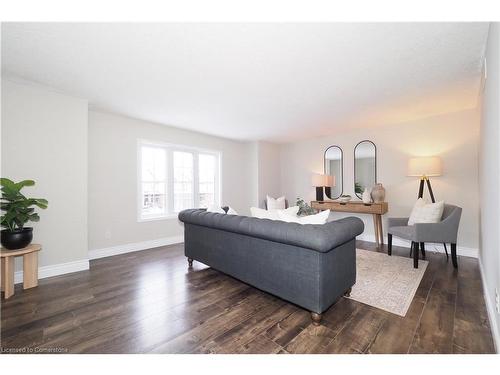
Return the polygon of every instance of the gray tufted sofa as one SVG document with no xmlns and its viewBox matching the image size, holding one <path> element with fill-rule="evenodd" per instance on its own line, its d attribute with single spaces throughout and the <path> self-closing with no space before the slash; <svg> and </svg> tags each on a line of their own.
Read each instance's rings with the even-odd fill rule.
<svg viewBox="0 0 500 375">
<path fill-rule="evenodd" d="M 364 224 L 360 219 L 351 217 L 329 222 L 323 225 L 305 225 L 240 216 L 206 212 L 202 209 L 190 209 L 179 212 L 179 220 L 184 221 L 185 253 L 191 267 L 193 259 L 199 261 L 255 287 L 298 305 L 310 311 L 313 323 L 318 325 L 321 320 L 321 314 L 345 293 L 349 293 L 356 280 L 355 237 L 364 231 Z"/>
</svg>

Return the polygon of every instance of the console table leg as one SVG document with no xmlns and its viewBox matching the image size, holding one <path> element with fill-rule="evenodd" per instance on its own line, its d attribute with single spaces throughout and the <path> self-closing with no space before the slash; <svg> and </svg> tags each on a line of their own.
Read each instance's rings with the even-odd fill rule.
<svg viewBox="0 0 500 375">
<path fill-rule="evenodd" d="M 373 214 L 374 230 L 376 244 L 377 250 L 380 246 L 380 244 L 379 229 L 377 216 L 379 215 Z"/>
<path fill-rule="evenodd" d="M 316 312 L 311 312 L 312 325 L 319 326 L 322 318 L 322 314 L 314 313 Z"/>
<path fill-rule="evenodd" d="M 382 219 L 381 215 L 377 215 L 376 214 L 378 223 L 379 229 L 379 231 L 380 243 L 382 247 L 384 244 L 384 237 L 383 232 Z"/>
</svg>

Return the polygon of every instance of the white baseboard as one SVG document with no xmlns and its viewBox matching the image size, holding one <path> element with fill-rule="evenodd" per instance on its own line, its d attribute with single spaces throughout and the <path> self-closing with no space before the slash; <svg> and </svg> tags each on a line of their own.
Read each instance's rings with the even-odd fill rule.
<svg viewBox="0 0 500 375">
<path fill-rule="evenodd" d="M 489 289 L 484 274 L 484 270 L 482 260 L 479 256 L 479 264 L 483 287 L 483 292 L 487 310 L 489 320 L 495 347 L 496 353 L 499 353 L 500 347 L 500 333 L 498 325 L 497 325 L 495 305 L 490 296 L 488 292 Z"/>
<path fill-rule="evenodd" d="M 89 250 L 89 259 L 96 259 L 132 252 L 150 249 L 153 248 L 170 245 L 184 242 L 184 236 L 182 235 L 168 237 L 135 243 L 124 244 L 111 247 L 103 248 L 99 249 Z"/>
<path fill-rule="evenodd" d="M 89 261 L 90 260 L 86 259 L 76 261 L 52 265 L 39 267 L 38 272 L 38 278 L 41 279 L 60 275 L 75 272 L 87 270 L 89 269 Z M 17 284 L 23 282 L 23 271 L 17 271 L 14 275 L 14 282 Z"/>
<path fill-rule="evenodd" d="M 465 247 L 457 246 L 457 255 L 475 258 L 478 258 L 478 249 Z M 444 249 L 443 244 L 435 243 L 426 243 L 426 250 L 430 251 L 435 252 L 445 253 Z M 398 246 L 410 248 L 411 241 L 407 241 L 397 237 L 393 237 L 393 241 L 392 242 L 394 246 Z M 357 237 L 357 239 L 371 242 L 375 242 L 375 236 L 372 234 L 363 234 Z M 385 244 L 387 244 L 387 236 L 384 237 Z M 446 246 L 448 247 L 448 253 L 450 253 L 450 246 Z"/>
</svg>

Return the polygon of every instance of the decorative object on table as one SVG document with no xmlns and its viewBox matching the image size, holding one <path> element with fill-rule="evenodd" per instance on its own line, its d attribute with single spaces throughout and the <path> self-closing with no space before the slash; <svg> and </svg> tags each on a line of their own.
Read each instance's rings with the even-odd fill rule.
<svg viewBox="0 0 500 375">
<path fill-rule="evenodd" d="M 331 186 L 333 182 L 333 180 L 332 176 L 325 175 L 323 174 L 318 174 L 316 173 L 312 175 L 312 178 L 311 182 L 312 186 L 316 188 L 316 200 L 318 201 L 322 201 L 324 200 L 324 196 L 323 192 L 325 187 Z"/>
<path fill-rule="evenodd" d="M 369 191 L 367 187 L 366 187 L 362 195 L 362 199 L 363 203 L 368 204 L 372 202 L 371 191 Z"/>
<path fill-rule="evenodd" d="M 23 187 L 34 186 L 35 182 L 32 180 L 25 180 L 15 183 L 9 179 L 5 178 L 0 178 L 0 184 L 2 193 L 1 200 L 1 210 L 5 212 L 1 217 L 0 223 L 2 228 L 6 228 L 1 231 L 1 244 L 7 249 L 11 250 L 23 248 L 27 246 L 31 243 L 33 237 L 32 228 L 23 226 L 30 221 L 36 222 L 39 221 L 39 215 L 35 211 L 35 206 L 42 209 L 46 209 L 48 205 L 48 201 L 40 198 L 27 198 L 20 192 Z"/>
<path fill-rule="evenodd" d="M 425 259 L 425 242 L 436 243 L 451 244 L 452 261 L 454 268 L 458 267 L 456 252 L 457 242 L 457 238 L 462 208 L 454 205 L 444 204 L 441 220 L 436 223 L 417 223 L 409 225 L 409 217 L 399 218 L 388 218 L 388 255 L 392 255 L 392 235 L 411 241 L 411 250 L 410 255 L 413 254 L 414 268 L 418 268 L 419 251 L 419 247 Z M 448 254 L 445 246 L 446 255 L 448 260 Z"/>
<path fill-rule="evenodd" d="M 383 183 L 378 183 L 372 188 L 371 195 L 373 202 L 377 203 L 384 202 L 385 200 L 386 191 L 382 184 Z"/>
<path fill-rule="evenodd" d="M 430 181 L 429 177 L 436 177 L 442 175 L 442 160 L 438 157 L 415 157 L 408 160 L 408 167 L 407 176 L 420 178 L 420 183 L 419 187 L 418 198 L 423 198 L 424 192 L 424 182 L 426 182 L 428 188 L 432 203 L 435 203 L 435 200 Z"/>
<path fill-rule="evenodd" d="M 324 157 L 324 174 L 332 177 L 331 183 L 324 188 L 325 192 L 325 200 L 331 200 L 336 199 L 343 194 L 343 153 L 342 149 L 338 146 L 332 145 L 325 150 Z"/>
<path fill-rule="evenodd" d="M 312 215 L 316 213 L 316 210 L 310 206 L 302 199 L 298 197 L 297 196 L 296 206 L 300 207 L 297 213 L 297 216 L 303 216 Z"/>
<path fill-rule="evenodd" d="M 362 194 L 366 186 L 367 187 L 371 187 L 377 183 L 377 169 L 376 146 L 372 141 L 364 140 L 357 144 L 354 149 L 354 179 L 355 193 L 358 198 L 362 200 Z"/>
<path fill-rule="evenodd" d="M 352 196 L 350 195 L 341 195 L 338 199 L 340 202 L 345 203 L 349 202 L 352 198 Z"/>
</svg>

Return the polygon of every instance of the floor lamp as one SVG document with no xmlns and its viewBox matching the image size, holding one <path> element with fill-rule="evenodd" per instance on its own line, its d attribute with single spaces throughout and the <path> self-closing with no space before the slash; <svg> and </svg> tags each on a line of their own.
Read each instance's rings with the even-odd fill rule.
<svg viewBox="0 0 500 375">
<path fill-rule="evenodd" d="M 432 203 L 435 203 L 435 199 L 429 177 L 436 177 L 442 175 L 442 160 L 438 157 L 415 157 L 409 159 L 408 164 L 408 171 L 407 176 L 420 177 L 420 182 L 418 194 L 418 198 L 423 198 L 424 192 L 424 183 L 427 186 Z M 447 258 L 448 258 L 448 254 L 446 244 L 444 243 L 444 247 Z"/>
<path fill-rule="evenodd" d="M 416 157 L 414 158 L 410 158 L 408 162 L 408 171 L 407 176 L 420 177 L 420 183 L 419 187 L 418 198 L 423 198 L 424 190 L 424 183 L 426 183 L 432 203 L 435 203 L 435 200 L 430 181 L 429 177 L 434 177 L 442 175 L 442 163 L 440 157 Z"/>
</svg>

